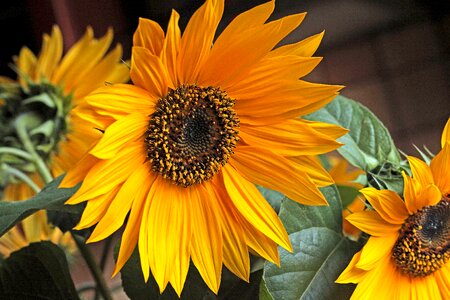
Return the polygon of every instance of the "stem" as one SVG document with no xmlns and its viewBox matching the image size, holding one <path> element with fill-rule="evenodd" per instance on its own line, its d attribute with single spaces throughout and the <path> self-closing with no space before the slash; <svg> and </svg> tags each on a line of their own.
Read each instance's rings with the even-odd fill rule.
<svg viewBox="0 0 450 300">
<path fill-rule="evenodd" d="M 18 136 L 22 143 L 25 149 L 30 155 L 35 165 L 38 172 L 46 184 L 52 181 L 53 177 L 50 172 L 45 163 L 38 153 L 36 151 L 27 131 L 25 118 L 30 117 L 26 114 L 25 114 L 18 117 L 16 121 L 16 129 Z"/>
<path fill-rule="evenodd" d="M 86 245 L 83 239 L 75 234 L 71 231 L 72 236 L 81 254 L 85 260 L 97 284 L 97 288 L 105 300 L 112 300 L 112 295 L 111 297 L 110 291 L 106 283 L 101 271 L 95 261 L 94 257 L 91 252 Z"/>
<path fill-rule="evenodd" d="M 10 147 L 0 147 L 0 154 L 11 154 L 22 158 L 27 160 L 32 161 L 33 160 L 32 156 L 28 153 L 22 150 L 16 148 Z"/>
<path fill-rule="evenodd" d="M 100 269 L 102 273 L 104 272 L 110 248 L 111 248 L 112 240 L 112 236 L 108 238 L 105 241 L 104 245 L 100 262 Z M 99 299 L 99 295 L 98 290 L 96 290 L 94 300 L 98 300 Z"/>
<path fill-rule="evenodd" d="M 29 186 L 37 193 L 39 193 L 41 189 L 33 182 L 33 180 L 24 173 L 6 164 L 2 164 L 1 168 L 10 174 L 21 180 Z"/>
</svg>

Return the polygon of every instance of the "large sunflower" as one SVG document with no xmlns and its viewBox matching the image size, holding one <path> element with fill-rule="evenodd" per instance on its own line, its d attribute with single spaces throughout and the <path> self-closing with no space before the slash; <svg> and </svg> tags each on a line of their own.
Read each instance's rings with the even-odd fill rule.
<svg viewBox="0 0 450 300">
<path fill-rule="evenodd" d="M 62 99 L 58 99 L 66 109 L 64 119 L 65 125 L 60 127 L 64 129 L 56 133 L 57 142 L 55 147 L 48 152 L 47 162 L 54 177 L 58 176 L 74 165 L 82 156 L 94 140 L 98 138 L 99 132 L 91 129 L 96 125 L 80 118 L 72 111 L 83 109 L 83 98 L 92 91 L 108 82 L 124 82 L 128 80 L 130 70 L 121 62 L 122 52 L 121 45 L 117 45 L 113 50 L 106 54 L 111 44 L 113 36 L 112 30 L 108 30 L 104 37 L 96 40 L 93 36 L 93 30 L 89 27 L 84 35 L 77 43 L 73 45 L 63 57 L 63 42 L 60 29 L 55 24 L 50 35 L 44 34 L 43 43 L 40 54 L 36 57 L 29 48 L 23 47 L 15 61 L 15 68 L 18 74 L 18 83 L 32 96 L 41 93 L 50 92 Z M 11 183 L 4 188 L 4 196 L 5 200 L 18 200 L 27 199 L 35 193 L 29 186 L 23 183 Z M 28 175 L 41 187 L 43 182 L 36 173 Z"/>
<path fill-rule="evenodd" d="M 266 23 L 274 8 L 274 1 L 256 7 L 237 16 L 212 43 L 224 8 L 224 0 L 209 0 L 200 7 L 191 18 L 182 36 L 178 24 L 179 15 L 173 11 L 165 34 L 158 24 L 148 19 L 141 19 L 133 40 L 131 71 L 130 75 L 134 84 L 114 84 L 100 89 L 85 98 L 97 114 L 104 116 L 104 135 L 79 164 L 65 176 L 62 186 L 72 186 L 84 179 L 82 186 L 67 203 L 72 204 L 89 201 L 77 228 L 82 229 L 97 224 L 88 242 L 103 240 L 121 227 L 128 215 L 115 271 L 119 271 L 138 244 L 142 271 L 147 281 L 151 271 L 162 292 L 169 281 L 177 293 L 181 293 L 191 259 L 210 289 L 217 293 L 220 283 L 222 263 L 239 277 L 249 280 L 249 250 L 275 263 L 279 263 L 277 244 L 290 250 L 291 246 L 287 234 L 276 214 L 255 187 L 254 183 L 280 191 L 298 202 L 315 205 L 327 205 L 326 200 L 315 185 L 324 186 L 332 183 L 332 179 L 311 156 L 332 150 L 341 145 L 334 140 L 347 131 L 337 126 L 303 120 L 296 117 L 312 112 L 332 100 L 342 87 L 310 83 L 297 79 L 307 74 L 319 63 L 320 58 L 311 57 L 320 43 L 322 33 L 297 43 L 273 49 L 281 40 L 301 23 L 305 14 L 292 15 Z"/>
<path fill-rule="evenodd" d="M 404 201 L 394 192 L 387 190 L 378 191 L 372 188 L 360 190 L 375 210 L 354 213 L 347 218 L 352 224 L 371 235 L 367 243 L 360 252 L 355 255 L 349 265 L 340 276 L 336 282 L 343 283 L 358 283 L 351 299 L 450 299 L 450 153 L 449 118 L 442 139 L 442 149 L 432 160 L 430 166 L 415 157 L 408 157 L 413 177 L 404 174 Z"/>
</svg>

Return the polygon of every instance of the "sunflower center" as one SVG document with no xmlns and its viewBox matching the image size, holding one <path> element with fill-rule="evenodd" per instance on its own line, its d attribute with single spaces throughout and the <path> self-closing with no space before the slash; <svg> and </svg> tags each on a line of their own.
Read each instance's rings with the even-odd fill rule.
<svg viewBox="0 0 450 300">
<path fill-rule="evenodd" d="M 148 159 L 152 162 L 152 170 L 161 174 L 164 178 L 168 179 L 181 186 L 186 187 L 206 181 L 213 177 L 229 159 L 239 139 L 238 134 L 239 120 L 233 108 L 235 99 L 228 97 L 226 93 L 218 88 L 210 87 L 205 88 L 194 85 L 182 85 L 174 90 L 170 90 L 168 94 L 158 102 L 155 112 L 151 115 L 145 139 Z"/>
<path fill-rule="evenodd" d="M 423 277 L 431 274 L 440 268 L 447 262 L 450 257 L 450 202 L 443 198 L 437 205 L 425 207 L 409 217 L 401 228 L 399 237 L 393 249 L 392 257 L 397 267 L 405 274 L 415 277 Z"/>
</svg>

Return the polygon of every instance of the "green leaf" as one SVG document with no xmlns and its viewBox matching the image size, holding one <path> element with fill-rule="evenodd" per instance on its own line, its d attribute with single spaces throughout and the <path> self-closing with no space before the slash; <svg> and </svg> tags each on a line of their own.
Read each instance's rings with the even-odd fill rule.
<svg viewBox="0 0 450 300">
<path fill-rule="evenodd" d="M 347 299 L 354 289 L 354 285 L 342 285 L 333 283 L 350 261 L 354 253 L 359 250 L 360 245 L 344 237 L 342 233 L 342 206 L 338 190 L 335 185 L 320 189 L 328 201 L 330 206 L 305 206 L 288 199 L 282 202 L 279 215 L 288 233 L 293 249 L 292 253 L 280 248 L 280 267 L 268 262 L 264 266 L 263 282 L 260 287 L 260 299 L 284 299 L 288 300 L 303 299 Z"/>
<path fill-rule="evenodd" d="M 65 201 L 71 197 L 78 189 L 79 185 L 72 188 L 58 188 L 58 187 L 64 176 L 62 175 L 44 187 L 42 191 L 30 199 L 29 200 L 8 202 L 6 201 L 0 201 L 0 237 L 16 224 L 27 217 L 38 211 L 43 209 L 59 211 L 73 212 L 80 209 L 80 206 L 76 206 L 64 205 Z"/>
<path fill-rule="evenodd" d="M 359 194 L 359 190 L 356 188 L 350 186 L 340 185 L 336 185 L 340 195 L 340 197 L 342 201 L 342 207 L 345 208 L 352 203 Z"/>
<path fill-rule="evenodd" d="M 284 299 L 288 300 L 301 299 L 349 299 L 354 287 L 353 285 L 344 285 L 333 283 L 344 269 L 357 249 L 356 244 L 347 239 L 334 231 L 327 228 L 312 227 L 289 235 L 293 248 L 293 254 L 283 249 L 280 250 L 281 263 L 280 268 L 272 264 L 267 264 L 264 270 L 264 278 L 268 290 L 274 299 Z"/>
<path fill-rule="evenodd" d="M 361 104 L 342 96 L 337 96 L 333 101 L 321 109 L 305 117 L 306 119 L 324 122 L 339 125 L 351 131 L 337 140 L 345 145 L 338 148 L 338 152 L 353 165 L 366 171 L 369 171 L 385 162 L 390 162 L 396 165 L 400 164 L 401 158 L 387 129 L 382 123 L 371 111 Z"/>
<path fill-rule="evenodd" d="M 64 299 L 79 299 L 73 283 L 71 279 L 67 262 L 64 252 L 57 246 L 50 242 L 44 241 L 45 242 L 33 243 L 26 247 L 12 253 L 10 257 L 0 263 L 0 299 L 53 299 L 57 300 Z"/>
<path fill-rule="evenodd" d="M 340 233 L 342 226 L 342 207 L 337 189 L 335 186 L 330 186 L 319 189 L 323 193 L 329 204 L 328 206 L 308 206 L 300 204 L 287 198 L 283 202 L 280 209 L 279 216 L 289 234 L 312 227 L 326 227 Z"/>
</svg>

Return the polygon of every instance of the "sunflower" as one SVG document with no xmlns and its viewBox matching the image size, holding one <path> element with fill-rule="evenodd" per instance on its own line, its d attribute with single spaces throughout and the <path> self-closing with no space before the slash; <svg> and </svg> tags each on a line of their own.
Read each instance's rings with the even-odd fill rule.
<svg viewBox="0 0 450 300">
<path fill-rule="evenodd" d="M 44 211 L 40 211 L 29 217 L 15 226 L 0 238 L 0 256 L 7 257 L 13 252 L 29 245 L 30 243 L 42 241 L 49 241 L 63 248 L 70 258 L 76 251 L 76 246 L 69 232 L 63 233 L 58 227 L 54 227 L 48 224 L 46 216 Z"/>
<path fill-rule="evenodd" d="M 72 204 L 88 201 L 77 230 L 97 224 L 87 242 L 95 242 L 106 238 L 122 226 L 128 216 L 114 274 L 120 270 L 137 244 L 143 274 L 146 281 L 151 271 L 162 293 L 169 282 L 180 296 L 191 260 L 211 290 L 217 294 L 220 283 L 222 264 L 245 281 L 249 279 L 249 250 L 279 265 L 277 244 L 291 251 L 291 247 L 286 231 L 274 211 L 257 190 L 255 183 L 279 191 L 298 202 L 313 205 L 327 205 L 317 186 L 331 185 L 332 179 L 311 156 L 330 151 L 341 145 L 334 139 L 346 133 L 345 129 L 332 125 L 304 120 L 296 117 L 312 112 L 332 100 L 342 87 L 305 82 L 297 79 L 307 74 L 319 63 L 320 58 L 311 57 L 320 43 L 322 33 L 293 44 L 273 49 L 281 40 L 301 23 L 305 14 L 292 15 L 266 23 L 274 8 L 273 0 L 238 15 L 213 42 L 224 7 L 224 0 L 207 0 L 193 15 L 182 35 L 178 26 L 179 15 L 173 11 L 165 34 L 157 23 L 141 18 L 133 39 L 130 77 L 134 84 L 116 84 L 99 89 L 85 98 L 95 113 L 105 117 L 102 137 L 76 167 L 67 174 L 61 186 L 68 187 L 84 180 L 80 188 L 67 203 Z"/>
<path fill-rule="evenodd" d="M 83 103 L 82 99 L 89 93 L 107 82 L 124 82 L 128 80 L 128 68 L 121 62 L 122 48 L 118 44 L 109 54 L 105 55 L 112 42 L 113 34 L 111 29 L 100 39 L 94 39 L 92 28 L 88 28 L 84 36 L 63 56 L 63 41 L 59 27 L 54 25 L 50 35 L 44 34 L 42 48 L 37 58 L 28 47 L 23 47 L 15 61 L 15 69 L 19 75 L 18 81 L 24 90 L 28 92 L 30 97 L 42 92 L 49 92 L 60 96 L 60 100 L 67 109 L 64 118 L 65 126 L 60 126 L 66 130 L 56 133 L 58 142 L 54 148 L 50 150 L 47 161 L 54 177 L 58 176 L 74 165 L 87 150 L 89 146 L 99 133 L 92 129 L 95 125 L 79 118 L 73 111 L 77 109 L 82 109 Z M 23 183 L 11 183 L 4 188 L 4 196 L 5 200 L 18 200 L 27 199 L 35 193 L 30 187 Z M 36 173 L 28 174 L 42 188 L 42 182 Z"/>
<path fill-rule="evenodd" d="M 388 190 L 379 191 L 372 188 L 366 188 L 361 191 L 375 210 L 354 213 L 347 218 L 352 224 L 371 235 L 367 243 L 360 252 L 354 255 L 353 259 L 337 280 L 340 283 L 358 283 L 351 299 L 450 299 L 450 169 L 450 137 L 448 133 L 450 122 L 449 118 L 442 139 L 442 149 L 432 160 L 429 166 L 420 159 L 413 157 L 408 157 L 412 173 L 412 178 L 404 173 L 404 201 L 395 192 Z"/>
<path fill-rule="evenodd" d="M 340 156 L 330 156 L 329 159 L 331 166 L 329 173 L 336 185 L 341 186 L 347 187 L 351 187 L 357 189 L 361 189 L 363 186 L 359 183 L 355 181 L 359 175 L 364 174 L 364 171 L 357 169 L 351 169 L 347 161 Z M 342 213 L 343 218 L 343 231 L 344 235 L 349 237 L 354 240 L 358 240 L 360 236 L 361 232 L 358 228 L 354 226 L 348 221 L 344 218 L 352 213 L 364 210 L 365 204 L 360 195 L 359 195 L 354 198 L 350 204 L 342 208 L 344 209 Z M 348 200 L 347 198 L 342 200 Z"/>
<path fill-rule="evenodd" d="M 27 97 L 32 97 L 41 93 L 51 94 L 65 109 L 64 114 L 61 118 L 65 125 L 60 127 L 65 130 L 55 131 L 56 144 L 53 148 L 45 150 L 39 148 L 51 170 L 52 175 L 56 177 L 74 165 L 83 155 L 99 133 L 92 128 L 97 125 L 81 119 L 72 112 L 76 110 L 83 110 L 84 105 L 82 100 L 88 93 L 101 86 L 106 82 L 124 82 L 128 80 L 129 69 L 121 62 L 122 48 L 118 45 L 106 55 L 107 50 L 111 45 L 113 34 L 110 29 L 102 39 L 94 39 L 92 29 L 88 28 L 84 36 L 68 50 L 67 54 L 63 57 L 63 42 L 60 30 L 55 24 L 50 35 L 44 34 L 41 52 L 37 57 L 26 47 L 22 48 L 15 60 L 15 69 L 19 75 L 16 82 L 22 89 Z M 57 229 L 51 228 L 47 223 L 47 218 L 45 212 L 39 212 L 26 219 L 6 234 L 0 238 L 1 254 L 6 255 L 31 242 L 42 240 L 60 241 L 70 247 L 72 242 L 66 242 L 68 238 Z M 33 189 L 22 181 L 12 179 L 3 189 L 3 200 L 23 200 L 32 197 L 36 192 L 36 187 Z M 39 189 L 43 186 L 43 182 L 36 171 L 32 170 L 26 173 L 34 182 Z M 0 83 L 15 84 L 12 80 L 1 78 Z M 22 101 L 27 99 L 14 99 L 14 101 Z M 6 139 L 1 141 L 2 145 L 6 143 Z M 5 144 L 9 146 L 20 146 Z"/>
</svg>

